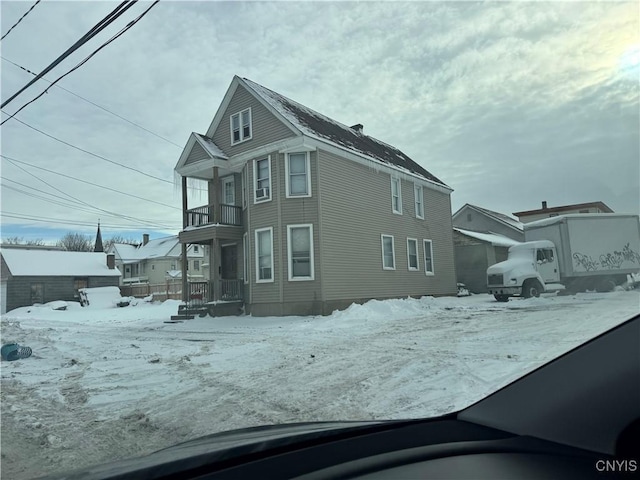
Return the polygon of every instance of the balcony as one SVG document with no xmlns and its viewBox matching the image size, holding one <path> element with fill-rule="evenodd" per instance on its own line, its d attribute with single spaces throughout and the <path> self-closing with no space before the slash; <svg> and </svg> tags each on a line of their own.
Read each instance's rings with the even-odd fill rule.
<svg viewBox="0 0 640 480">
<path fill-rule="evenodd" d="M 242 208 L 238 206 L 225 204 L 219 204 L 217 210 L 214 205 L 207 205 L 194 208 L 187 210 L 185 217 L 186 226 L 179 235 L 180 241 L 184 243 L 201 243 L 216 239 L 241 240 L 243 233 L 243 223 Z"/>
</svg>

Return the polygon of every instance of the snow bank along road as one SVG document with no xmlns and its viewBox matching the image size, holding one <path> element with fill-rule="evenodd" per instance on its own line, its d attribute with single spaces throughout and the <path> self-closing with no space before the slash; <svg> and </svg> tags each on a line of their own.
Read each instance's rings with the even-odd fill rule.
<svg viewBox="0 0 640 480">
<path fill-rule="evenodd" d="M 2 442 L 2 478 L 20 479 L 69 470 L 118 458 L 141 455 L 194 437 L 225 430 L 272 423 L 351 419 L 393 419 L 439 415 L 464 407 L 554 357 L 639 312 L 640 291 L 511 300 L 503 305 L 487 295 L 458 298 L 374 301 L 325 317 L 250 317 L 200 318 L 177 324 L 164 323 L 177 309 L 177 302 L 104 309 L 71 305 L 66 312 L 43 307 L 21 308 L 2 316 L 2 343 L 14 341 L 33 348 L 33 357 L 15 362 L 2 362 L 1 383 Z"/>
</svg>

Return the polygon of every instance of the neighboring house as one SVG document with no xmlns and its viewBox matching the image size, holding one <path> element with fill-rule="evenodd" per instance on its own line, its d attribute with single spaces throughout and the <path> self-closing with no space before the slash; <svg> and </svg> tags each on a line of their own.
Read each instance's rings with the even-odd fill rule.
<svg viewBox="0 0 640 480">
<path fill-rule="evenodd" d="M 201 285 L 182 288 L 186 299 L 244 302 L 245 311 L 254 315 L 323 314 L 371 299 L 429 295 L 452 295 L 456 293 L 450 201 L 451 188 L 394 147 L 366 135 L 361 124 L 348 127 L 249 80 L 235 76 L 205 134 L 192 133 L 174 170 L 181 176 L 185 223 L 179 237 L 184 249 L 189 244 L 209 245 L 212 280 L 205 289 Z M 208 203 L 194 208 L 188 208 L 187 179 L 208 181 Z"/>
<path fill-rule="evenodd" d="M 1 307 L 3 313 L 19 307 L 59 300 L 78 301 L 78 289 L 119 285 L 120 273 L 115 267 L 115 257 L 104 253 L 46 250 L 3 247 L 0 252 L 2 288 Z"/>
<path fill-rule="evenodd" d="M 489 266 L 507 259 L 508 255 L 508 249 L 519 242 L 503 235 L 477 232 L 454 227 L 455 262 L 457 279 L 459 283 L 464 283 L 468 290 L 473 293 L 487 293 L 487 278 L 486 271 Z"/>
<path fill-rule="evenodd" d="M 452 217 L 453 226 L 462 229 L 480 232 L 493 233 L 505 236 L 519 242 L 524 242 L 524 233 L 522 223 L 515 219 L 504 214 L 469 204 L 464 204 Z"/>
<path fill-rule="evenodd" d="M 513 213 L 513 215 L 517 216 L 521 222 L 526 223 L 560 215 L 572 214 L 595 213 L 614 213 L 613 210 L 601 201 L 561 206 L 555 207 L 548 207 L 546 201 L 543 201 L 541 209 Z"/>
<path fill-rule="evenodd" d="M 112 244 L 108 251 L 115 255 L 116 268 L 122 273 L 122 284 L 148 283 L 154 285 L 166 283 L 167 281 L 181 278 L 181 247 L 177 235 L 149 240 L 149 235 L 145 234 L 141 245 L 121 244 Z M 193 281 L 205 281 L 209 279 L 208 265 L 205 261 L 205 246 L 197 245 L 192 245 L 187 249 L 188 267 L 188 278 Z"/>
</svg>

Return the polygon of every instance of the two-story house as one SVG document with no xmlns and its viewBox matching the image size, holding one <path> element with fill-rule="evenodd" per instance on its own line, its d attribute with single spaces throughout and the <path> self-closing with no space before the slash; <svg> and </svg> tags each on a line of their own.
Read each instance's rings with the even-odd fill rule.
<svg viewBox="0 0 640 480">
<path fill-rule="evenodd" d="M 114 243 L 109 247 L 108 252 L 114 254 L 116 267 L 122 274 L 121 285 L 147 283 L 153 285 L 163 284 L 169 281 L 174 281 L 181 278 L 182 274 L 181 247 L 177 235 L 150 240 L 148 234 L 144 234 L 142 244 L 136 245 L 121 243 Z M 187 247 L 187 276 L 190 281 L 209 281 L 209 270 L 205 254 L 205 246 L 195 244 Z"/>
<path fill-rule="evenodd" d="M 362 124 L 348 127 L 256 83 L 235 76 L 205 134 L 192 133 L 174 170 L 182 177 L 183 229 L 178 235 L 184 252 L 189 244 L 208 245 L 211 282 L 190 284 L 183 274 L 183 299 L 208 301 L 210 305 L 234 301 L 244 305 L 245 311 L 254 315 L 323 314 L 371 299 L 432 295 L 454 295 L 456 291 L 453 250 L 450 194 L 452 189 L 398 149 L 364 134 Z M 208 182 L 208 204 L 196 206 L 189 205 L 188 180 L 192 178 Z"/>
</svg>

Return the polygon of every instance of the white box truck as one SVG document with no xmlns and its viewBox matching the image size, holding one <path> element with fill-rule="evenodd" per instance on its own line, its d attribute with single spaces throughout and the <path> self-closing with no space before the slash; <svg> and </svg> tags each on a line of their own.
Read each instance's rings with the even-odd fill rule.
<svg viewBox="0 0 640 480">
<path fill-rule="evenodd" d="M 640 273 L 640 221 L 638 215 L 614 214 L 573 214 L 558 216 L 524 224 L 525 243 L 510 247 L 507 260 L 490 266 L 487 271 L 488 291 L 499 301 L 507 301 L 510 296 L 532 297 L 546 291 L 566 290 L 571 293 L 586 290 L 609 291 L 626 282 L 628 275 Z"/>
</svg>

